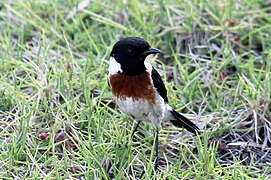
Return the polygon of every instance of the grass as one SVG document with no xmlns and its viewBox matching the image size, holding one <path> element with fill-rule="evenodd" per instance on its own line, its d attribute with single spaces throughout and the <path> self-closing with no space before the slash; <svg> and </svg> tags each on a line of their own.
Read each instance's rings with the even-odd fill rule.
<svg viewBox="0 0 271 180">
<path fill-rule="evenodd" d="M 33 1 L 0 1 L 0 71 L 0 178 L 5 179 L 130 179 L 140 178 L 144 169 L 143 179 L 270 179 L 271 109 L 271 64 L 270 37 L 271 31 L 270 2 L 261 0 L 219 1 L 208 0 L 200 1 L 136 1 L 79 1 L 65 0 Z M 145 38 L 154 47 L 161 49 L 163 53 L 154 64 L 161 73 L 166 83 L 171 106 L 197 123 L 203 128 L 202 134 L 196 137 L 189 134 L 185 131 L 179 131 L 167 123 L 162 125 L 159 150 L 161 170 L 154 173 L 152 159 L 154 152 L 152 129 L 149 125 L 143 123 L 133 139 L 129 139 L 135 122 L 119 112 L 114 103 L 106 81 L 109 55 L 113 44 L 122 36 L 139 36 Z"/>
</svg>

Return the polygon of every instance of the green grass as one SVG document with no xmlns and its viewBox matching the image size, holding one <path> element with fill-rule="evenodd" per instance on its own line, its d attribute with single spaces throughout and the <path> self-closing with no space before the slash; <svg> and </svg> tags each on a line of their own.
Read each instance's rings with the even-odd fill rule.
<svg viewBox="0 0 271 180">
<path fill-rule="evenodd" d="M 228 1 L 199 0 L 161 1 L 91 1 L 89 5 L 76 11 L 72 11 L 81 1 L 64 0 L 34 1 L 0 1 L 0 160 L 0 178 L 5 179 L 111 179 L 132 179 L 139 178 L 144 170 L 143 179 L 270 179 L 271 143 L 271 61 L 271 20 L 270 16 L 271 8 L 269 1 L 256 0 Z M 197 137 L 176 129 L 167 123 L 162 125 L 159 150 L 161 161 L 160 171 L 154 172 L 153 166 L 154 146 L 151 126 L 143 123 L 133 139 L 129 139 L 135 122 L 120 113 L 111 100 L 112 96 L 107 84 L 107 72 L 109 56 L 112 46 L 119 38 L 127 36 L 139 36 L 145 38 L 154 47 L 161 49 L 163 53 L 154 64 L 160 71 L 167 87 L 170 105 L 203 127 L 202 134 Z M 42 141 L 41 135 L 49 136 Z"/>
</svg>

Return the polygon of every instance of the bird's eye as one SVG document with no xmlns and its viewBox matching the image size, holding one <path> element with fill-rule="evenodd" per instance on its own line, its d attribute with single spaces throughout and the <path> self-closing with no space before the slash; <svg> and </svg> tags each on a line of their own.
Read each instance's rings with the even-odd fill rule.
<svg viewBox="0 0 271 180">
<path fill-rule="evenodd" d="M 134 55 L 134 51 L 131 49 L 127 49 L 128 54 L 130 55 Z"/>
</svg>

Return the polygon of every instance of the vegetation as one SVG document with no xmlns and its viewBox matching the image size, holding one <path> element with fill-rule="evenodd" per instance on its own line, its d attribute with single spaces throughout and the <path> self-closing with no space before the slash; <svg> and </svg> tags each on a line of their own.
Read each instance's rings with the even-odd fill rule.
<svg viewBox="0 0 271 180">
<path fill-rule="evenodd" d="M 0 1 L 0 133 L 0 177 L 4 179 L 112 179 L 135 179 L 141 177 L 147 179 L 267 179 L 271 176 L 271 65 L 271 2 L 264 0 L 218 0 L 140 1 L 136 0 L 126 1 L 117 0 L 113 1 L 35 0 Z M 171 106 L 195 122 L 203 129 L 201 134 L 196 137 L 167 123 L 162 124 L 159 149 L 160 157 L 160 170 L 155 172 L 153 168 L 153 158 L 154 150 L 151 125 L 143 123 L 132 140 L 130 136 L 135 122 L 119 112 L 112 100 L 112 96 L 107 84 L 107 72 L 109 56 L 112 46 L 119 38 L 127 36 L 139 36 L 145 38 L 152 46 L 160 49 L 163 53 L 156 62 L 150 59 L 160 72 L 166 83 Z"/>
</svg>

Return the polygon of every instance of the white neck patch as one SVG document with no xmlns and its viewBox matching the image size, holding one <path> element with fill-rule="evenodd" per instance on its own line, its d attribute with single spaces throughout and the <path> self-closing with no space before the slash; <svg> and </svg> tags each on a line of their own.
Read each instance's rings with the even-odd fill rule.
<svg viewBox="0 0 271 180">
<path fill-rule="evenodd" d="M 114 57 L 110 57 L 109 66 L 109 70 L 108 68 L 109 74 L 109 75 L 113 75 L 114 74 L 123 72 L 123 69 L 122 71 L 120 63 L 117 62 Z M 152 70 L 152 66 L 149 62 L 145 61 L 144 64 L 146 68 L 146 69 L 150 74 Z"/>
<path fill-rule="evenodd" d="M 118 73 L 118 72 L 122 72 L 124 70 L 121 69 L 121 65 L 116 61 L 114 57 L 110 57 L 109 66 L 109 70 L 108 68 L 109 72 L 109 75 L 112 75 Z"/>
<path fill-rule="evenodd" d="M 148 62 L 145 60 L 144 64 L 146 69 L 150 74 L 152 70 L 152 65 Z"/>
</svg>

